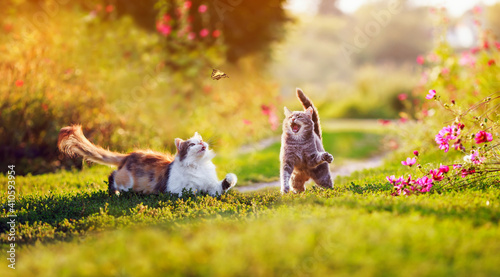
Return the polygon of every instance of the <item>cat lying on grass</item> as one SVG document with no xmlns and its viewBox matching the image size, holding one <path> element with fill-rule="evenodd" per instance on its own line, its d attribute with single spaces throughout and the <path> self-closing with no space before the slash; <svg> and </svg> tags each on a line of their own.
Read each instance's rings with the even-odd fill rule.
<svg viewBox="0 0 500 277">
<path fill-rule="evenodd" d="M 333 184 L 329 169 L 329 165 L 333 160 L 333 156 L 325 151 L 323 145 L 318 113 L 311 101 L 305 95 L 300 89 L 296 89 L 297 96 L 305 109 L 305 111 L 297 111 L 291 112 L 288 108 L 284 107 L 285 117 L 283 124 L 283 132 L 281 141 L 280 160 L 281 164 L 280 169 L 281 193 L 288 193 L 290 189 L 290 183 L 294 192 L 301 192 L 305 190 L 305 182 L 311 178 L 320 186 L 324 188 L 332 188 Z"/>
<path fill-rule="evenodd" d="M 91 143 L 83 134 L 81 126 L 75 125 L 60 129 L 58 144 L 60 151 L 69 155 L 78 155 L 87 160 L 101 164 L 118 166 L 118 168 L 109 175 L 109 195 L 119 194 L 119 191 L 127 191 L 131 189 L 136 192 L 146 194 L 155 194 L 168 192 L 181 195 L 184 189 L 195 192 L 204 192 L 213 196 L 220 195 L 236 185 L 237 179 L 236 174 L 228 173 L 223 181 L 218 181 L 214 164 L 211 161 L 215 155 L 212 150 L 208 149 L 208 145 L 198 133 L 188 140 L 174 139 L 177 150 L 176 156 L 150 151 L 135 151 L 128 154 L 124 154 L 108 151 Z"/>
</svg>

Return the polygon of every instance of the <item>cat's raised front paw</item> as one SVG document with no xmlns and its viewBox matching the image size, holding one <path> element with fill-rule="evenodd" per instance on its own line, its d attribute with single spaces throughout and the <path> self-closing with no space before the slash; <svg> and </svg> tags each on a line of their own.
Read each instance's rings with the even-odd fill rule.
<svg viewBox="0 0 500 277">
<path fill-rule="evenodd" d="M 328 163 L 334 162 L 333 161 L 334 159 L 332 155 L 326 152 L 324 154 L 323 152 L 322 159 L 322 160 Z"/>
</svg>

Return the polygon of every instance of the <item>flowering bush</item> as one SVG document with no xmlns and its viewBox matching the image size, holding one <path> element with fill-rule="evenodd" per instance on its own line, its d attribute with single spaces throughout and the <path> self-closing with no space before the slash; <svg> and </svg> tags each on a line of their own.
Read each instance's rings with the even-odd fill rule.
<svg viewBox="0 0 500 277">
<path fill-rule="evenodd" d="M 19 1 L 9 7 L 9 12 L 2 20 L 0 31 L 0 107 L 0 165 L 16 164 L 17 174 L 42 173 L 62 167 L 81 166 L 81 160 L 58 159 L 57 136 L 60 128 L 69 124 L 82 124 L 89 139 L 99 145 L 123 152 L 139 148 L 174 151 L 173 138 L 191 136 L 195 130 L 210 138 L 212 146 L 223 145 L 228 152 L 242 144 L 266 137 L 276 132 L 275 108 L 279 100 L 276 96 L 279 90 L 252 57 L 243 58 L 237 66 L 226 65 L 222 68 L 231 78 L 220 81 L 210 79 L 212 68 L 206 64 L 223 61 L 216 46 L 223 34 L 221 30 L 200 26 L 193 41 L 186 36 L 178 37 L 178 25 L 165 25 L 185 19 L 169 19 L 163 13 L 154 34 L 139 28 L 131 18 L 117 16 L 120 10 L 119 6 L 100 3 L 81 7 L 77 4 L 60 5 L 56 16 L 48 14 L 43 24 L 34 20 L 33 12 L 40 8 L 29 1 Z M 188 9 L 203 18 L 210 10 L 210 6 L 194 5 Z M 165 52 L 163 45 L 184 46 L 175 56 Z M 202 45 L 204 40 L 210 40 L 213 44 Z M 174 66 L 166 66 L 173 60 L 177 61 Z M 264 112 L 263 105 L 270 108 Z"/>
<path fill-rule="evenodd" d="M 470 185 L 479 180 L 498 175 L 500 168 L 499 110 L 500 88 L 500 71 L 496 62 L 500 57 L 500 42 L 495 41 L 488 31 L 482 30 L 479 15 L 475 21 L 480 35 L 480 45 L 457 54 L 442 38 L 447 36 L 440 35 L 435 49 L 429 55 L 417 57 L 417 63 L 424 66 L 420 84 L 414 91 L 415 96 L 422 99 L 415 115 L 416 125 L 410 125 L 412 138 L 406 140 L 412 142 L 421 149 L 414 152 L 415 157 L 400 162 L 406 166 L 411 166 L 417 162 L 416 171 L 422 178 L 388 176 L 387 180 L 394 185 L 394 195 L 403 195 L 425 193 L 438 184 L 442 187 L 460 187 Z M 436 13 L 434 16 L 444 33 L 448 21 L 444 13 Z M 418 163 L 423 157 L 419 153 L 426 153 L 439 159 L 425 164 Z M 480 9 L 474 9 L 474 13 L 478 15 Z"/>
</svg>

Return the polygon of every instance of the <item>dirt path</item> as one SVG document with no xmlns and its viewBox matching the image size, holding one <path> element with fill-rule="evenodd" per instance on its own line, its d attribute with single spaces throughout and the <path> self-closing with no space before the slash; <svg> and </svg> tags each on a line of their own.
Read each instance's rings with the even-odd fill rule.
<svg viewBox="0 0 500 277">
<path fill-rule="evenodd" d="M 364 160 L 355 160 L 347 162 L 343 165 L 337 166 L 333 168 L 332 173 L 332 178 L 334 179 L 338 176 L 348 176 L 355 172 L 360 170 L 378 167 L 382 165 L 384 156 L 378 156 L 370 159 Z M 260 183 L 256 183 L 248 186 L 240 187 L 236 186 L 235 188 L 240 192 L 250 192 L 255 191 L 266 188 L 275 187 L 280 187 L 280 181 L 276 181 L 274 182 Z"/>
</svg>

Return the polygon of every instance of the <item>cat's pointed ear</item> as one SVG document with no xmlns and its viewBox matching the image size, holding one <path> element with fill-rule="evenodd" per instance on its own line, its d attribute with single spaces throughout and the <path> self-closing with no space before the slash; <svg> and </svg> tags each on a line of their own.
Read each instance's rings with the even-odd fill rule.
<svg viewBox="0 0 500 277">
<path fill-rule="evenodd" d="M 312 107 L 308 107 L 305 111 L 306 115 L 308 115 L 311 119 L 314 111 Z"/>
<path fill-rule="evenodd" d="M 284 109 L 284 113 L 286 117 L 289 117 L 292 113 L 285 105 Z"/>
<path fill-rule="evenodd" d="M 185 141 L 179 138 L 176 138 L 175 141 L 175 143 L 177 151 L 180 151 L 180 148 L 181 144 Z"/>
<path fill-rule="evenodd" d="M 201 135 L 197 132 L 196 131 L 193 137 L 194 138 L 199 140 L 203 140 L 202 139 Z"/>
</svg>

